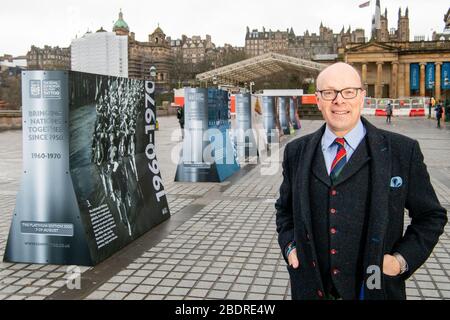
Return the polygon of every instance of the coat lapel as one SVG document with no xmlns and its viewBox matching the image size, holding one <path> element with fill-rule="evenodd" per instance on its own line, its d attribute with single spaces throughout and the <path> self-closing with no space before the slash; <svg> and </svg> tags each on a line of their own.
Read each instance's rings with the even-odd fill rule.
<svg viewBox="0 0 450 320">
<path fill-rule="evenodd" d="M 304 148 L 300 154 L 298 161 L 299 168 L 297 172 L 297 176 L 296 178 L 298 190 L 299 200 L 299 209 L 300 215 L 303 220 L 305 226 L 309 235 L 313 237 L 311 217 L 310 202 L 309 187 L 310 179 L 310 175 L 312 164 L 317 147 L 321 140 L 323 134 L 325 130 L 325 123 L 321 128 L 316 131 L 305 145 Z M 312 239 L 312 243 L 314 243 Z"/>
<path fill-rule="evenodd" d="M 312 165 L 311 170 L 315 177 L 321 181 L 326 185 L 331 188 L 331 180 L 329 175 L 328 174 L 324 157 L 320 143 L 316 146 L 316 149 Z"/>
<path fill-rule="evenodd" d="M 369 219 L 367 237 L 364 256 L 364 280 L 365 278 L 364 295 L 365 299 L 384 299 L 384 294 L 382 289 L 378 290 L 368 290 L 367 285 L 367 280 L 372 274 L 367 274 L 368 266 L 379 266 L 381 272 L 384 253 L 384 240 L 389 218 L 388 213 L 389 189 L 389 185 L 391 174 L 391 151 L 389 139 L 378 129 L 369 123 L 366 119 L 362 118 L 363 123 L 367 131 L 367 138 L 371 160 L 371 180 L 370 191 L 371 189 Z M 380 276 L 382 279 L 382 272 Z"/>
</svg>

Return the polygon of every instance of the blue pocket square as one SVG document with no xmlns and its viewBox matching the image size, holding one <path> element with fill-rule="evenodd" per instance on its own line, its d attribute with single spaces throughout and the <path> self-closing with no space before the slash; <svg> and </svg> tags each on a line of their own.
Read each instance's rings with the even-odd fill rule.
<svg viewBox="0 0 450 320">
<path fill-rule="evenodd" d="M 391 179 L 391 182 L 390 187 L 395 188 L 399 188 L 403 185 L 403 181 L 401 177 L 397 176 Z"/>
</svg>

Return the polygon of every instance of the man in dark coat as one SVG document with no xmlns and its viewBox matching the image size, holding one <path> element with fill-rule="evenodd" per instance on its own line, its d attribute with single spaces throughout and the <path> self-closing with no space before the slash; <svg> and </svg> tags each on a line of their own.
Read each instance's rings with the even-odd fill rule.
<svg viewBox="0 0 450 320">
<path fill-rule="evenodd" d="M 438 101 L 435 108 L 437 123 L 437 128 L 439 128 L 441 127 L 440 123 L 442 118 L 443 113 L 443 109 L 442 106 L 441 101 Z"/>
<path fill-rule="evenodd" d="M 391 101 L 389 101 L 386 108 L 386 123 L 391 123 L 391 119 L 393 112 L 393 107 Z"/>
<path fill-rule="evenodd" d="M 279 243 L 290 275 L 292 298 L 313 300 L 318 299 L 406 299 L 405 282 L 428 258 L 442 233 L 447 222 L 447 212 L 440 204 L 433 189 L 418 142 L 407 137 L 376 128 L 361 116 L 365 94 L 359 74 L 349 64 L 337 63 L 326 68 L 319 76 L 316 83 L 318 104 L 326 123 L 318 131 L 290 142 L 285 148 L 283 164 L 283 181 L 280 188 L 280 196 L 276 203 L 276 220 Z M 403 233 L 405 207 L 413 221 Z"/>
<path fill-rule="evenodd" d="M 179 122 L 182 133 L 182 137 L 184 140 L 184 126 L 185 122 L 184 111 L 184 104 L 183 106 L 178 108 L 177 111 L 177 118 Z"/>
</svg>

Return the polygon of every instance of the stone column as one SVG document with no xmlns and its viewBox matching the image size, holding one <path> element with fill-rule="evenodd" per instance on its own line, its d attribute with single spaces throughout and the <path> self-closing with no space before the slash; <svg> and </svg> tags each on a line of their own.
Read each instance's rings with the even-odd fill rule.
<svg viewBox="0 0 450 320">
<path fill-rule="evenodd" d="M 398 74 L 398 93 L 397 91 L 398 97 L 404 97 L 405 95 L 405 65 L 404 63 L 400 63 L 399 65 Z"/>
<path fill-rule="evenodd" d="M 425 86 L 425 73 L 426 63 L 422 62 L 420 64 L 420 89 L 419 94 L 422 98 L 423 97 L 426 95 Z"/>
<path fill-rule="evenodd" d="M 436 100 L 440 100 L 441 98 L 441 68 L 442 62 L 435 62 L 435 98 Z"/>
<path fill-rule="evenodd" d="M 404 67 L 405 69 L 405 74 L 404 72 L 405 78 L 404 93 L 405 97 L 410 97 L 411 93 L 410 84 L 410 63 L 406 63 Z"/>
<path fill-rule="evenodd" d="M 394 99 L 398 98 L 398 65 L 399 67 L 398 61 L 394 61 L 390 64 L 392 64 L 391 83 L 390 98 L 394 98 Z"/>
<path fill-rule="evenodd" d="M 364 63 L 362 65 L 362 84 L 367 91 L 366 85 L 367 81 L 367 65 L 368 64 Z"/>
<path fill-rule="evenodd" d="M 382 76 L 383 68 L 382 70 L 383 64 L 383 62 L 376 62 L 377 66 L 377 75 L 375 89 L 375 97 L 377 98 L 381 98 L 382 94 Z"/>
</svg>

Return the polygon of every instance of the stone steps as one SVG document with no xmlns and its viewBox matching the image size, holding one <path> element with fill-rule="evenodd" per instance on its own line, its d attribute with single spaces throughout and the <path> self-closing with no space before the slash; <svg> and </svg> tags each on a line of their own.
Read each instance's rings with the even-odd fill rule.
<svg viewBox="0 0 450 320">
<path fill-rule="evenodd" d="M 318 120 L 323 119 L 322 115 L 320 111 L 316 105 L 301 105 L 299 109 L 299 113 L 300 119 L 305 119 Z"/>
</svg>

